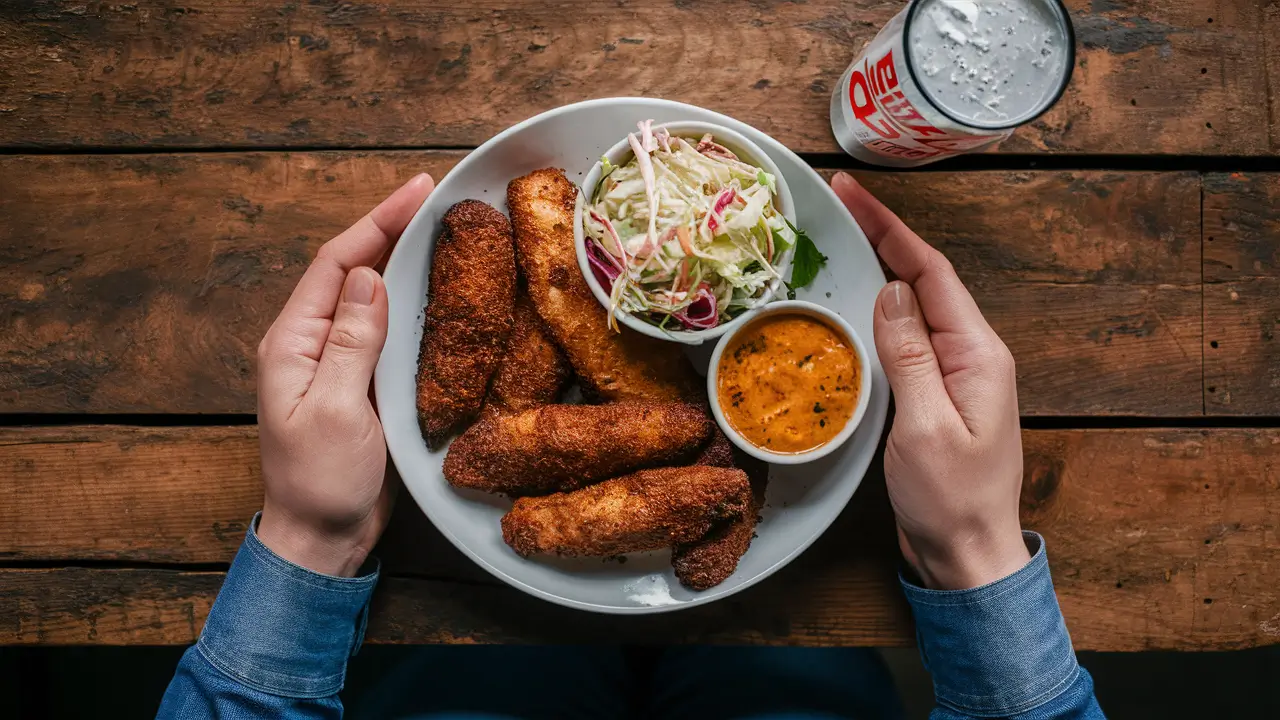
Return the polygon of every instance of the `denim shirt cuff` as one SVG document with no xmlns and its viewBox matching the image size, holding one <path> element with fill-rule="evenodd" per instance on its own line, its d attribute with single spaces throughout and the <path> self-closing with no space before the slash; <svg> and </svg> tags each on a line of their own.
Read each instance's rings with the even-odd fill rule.
<svg viewBox="0 0 1280 720">
<path fill-rule="evenodd" d="M 363 639 L 370 599 L 379 575 L 376 560 L 370 573 L 361 577 L 345 578 L 322 575 L 282 559 L 265 546 L 255 534 L 260 514 L 254 517 L 203 628 L 196 647 L 212 666 L 235 680 L 265 693 L 298 698 L 316 698 L 336 694 L 343 686 L 348 658 L 356 653 Z"/>
<path fill-rule="evenodd" d="M 1051 580 L 1043 538 L 1038 533 L 1024 532 L 1024 538 L 1033 555 L 1029 563 L 1013 574 L 985 586 L 959 591 L 938 591 L 921 588 L 900 577 L 901 583 L 912 607 L 922 659 L 932 675 L 938 703 L 953 710 L 981 717 L 1001 717 L 1024 712 L 1056 698 L 1075 681 L 1080 671 Z"/>
</svg>

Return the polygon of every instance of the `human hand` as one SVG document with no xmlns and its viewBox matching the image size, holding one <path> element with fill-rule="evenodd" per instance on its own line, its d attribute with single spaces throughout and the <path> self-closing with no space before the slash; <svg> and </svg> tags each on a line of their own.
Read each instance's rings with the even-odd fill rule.
<svg viewBox="0 0 1280 720">
<path fill-rule="evenodd" d="M 881 290 L 874 311 L 875 346 L 895 397 L 897 414 L 886 445 L 885 468 L 888 491 L 896 517 L 900 544 L 904 557 L 930 589 L 962 589 L 980 586 L 1014 573 L 1031 559 L 1021 534 L 1018 511 L 1023 468 L 1014 361 L 1007 348 L 991 328 L 948 260 L 925 242 L 846 173 L 833 178 L 832 187 L 861 226 L 884 263 L 899 278 Z"/>
<path fill-rule="evenodd" d="M 431 177 L 422 173 L 408 182 L 348 229 L 322 246 L 258 348 L 258 416 L 265 499 L 257 536 L 272 551 L 291 562 L 320 573 L 350 577 L 356 573 L 384 529 L 391 511 L 393 484 L 385 481 L 386 447 L 382 428 L 369 397 L 370 382 L 387 334 L 388 298 L 381 276 L 372 268 L 385 257 L 434 186 Z"/>
</svg>

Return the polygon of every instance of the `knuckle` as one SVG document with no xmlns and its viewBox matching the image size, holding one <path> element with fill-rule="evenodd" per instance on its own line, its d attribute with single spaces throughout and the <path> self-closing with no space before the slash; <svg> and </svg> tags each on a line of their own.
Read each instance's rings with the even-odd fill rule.
<svg viewBox="0 0 1280 720">
<path fill-rule="evenodd" d="M 371 330 L 364 323 L 346 322 L 347 323 L 336 324 L 332 327 L 328 341 L 331 346 L 347 350 L 359 350 L 368 346 Z"/>
<path fill-rule="evenodd" d="M 1016 375 L 1016 360 L 1009 349 L 1001 343 L 999 347 L 999 360 L 1000 364 L 1007 374 Z"/>
<path fill-rule="evenodd" d="M 930 343 L 920 339 L 908 338 L 901 341 L 898 347 L 898 351 L 894 361 L 896 367 L 903 369 L 910 369 L 929 366 L 935 361 L 934 351 Z"/>
<path fill-rule="evenodd" d="M 940 251 L 933 249 L 929 256 L 928 265 L 940 274 L 947 275 L 956 275 L 953 263 Z"/>
<path fill-rule="evenodd" d="M 997 338 L 989 342 L 981 354 L 985 361 L 993 370 L 1003 374 L 1011 375 L 1016 373 L 1014 357 L 1005 344 Z"/>
</svg>

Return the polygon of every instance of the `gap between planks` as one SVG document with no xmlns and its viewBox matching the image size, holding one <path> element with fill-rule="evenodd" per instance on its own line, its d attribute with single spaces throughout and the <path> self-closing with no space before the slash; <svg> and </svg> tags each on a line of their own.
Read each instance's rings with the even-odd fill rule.
<svg viewBox="0 0 1280 720">
<path fill-rule="evenodd" d="M 796 153 L 812 168 L 913 173 L 983 171 L 1099 171 L 1228 173 L 1233 172 L 1280 172 L 1280 156 L 1186 155 L 1122 155 L 1088 154 L 1073 155 L 980 153 L 959 156 L 916 168 L 895 168 L 879 166 L 859 161 L 843 153 Z M 162 147 L 71 146 L 25 147 L 18 146 L 0 147 L 0 156 L 111 156 L 260 154 L 281 154 L 326 152 L 349 153 L 471 153 L 477 146 L 366 146 L 344 145 L 282 146 L 224 145 L 215 147 L 191 146 Z"/>
</svg>

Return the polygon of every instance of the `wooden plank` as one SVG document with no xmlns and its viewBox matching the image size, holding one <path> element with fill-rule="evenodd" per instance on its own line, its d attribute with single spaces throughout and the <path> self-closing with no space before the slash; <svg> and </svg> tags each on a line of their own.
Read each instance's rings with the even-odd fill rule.
<svg viewBox="0 0 1280 720">
<path fill-rule="evenodd" d="M 11 412 L 254 412 L 256 346 L 319 246 L 352 223 L 408 178 L 423 170 L 441 178 L 462 155 L 458 153 L 319 153 L 45 157 L 16 156 L 0 159 L 0 299 L 0 330 L 6 337 L 0 344 L 0 410 Z"/>
<path fill-rule="evenodd" d="M 1262 37 L 1266 40 L 1262 47 L 1262 59 L 1266 67 L 1268 111 L 1270 134 L 1270 145 L 1273 149 L 1280 146 L 1280 44 L 1274 40 L 1280 37 L 1280 6 L 1273 2 L 1262 7 Z"/>
<path fill-rule="evenodd" d="M 425 168 L 439 176 L 462 156 L 451 152 L 325 152 L 116 156 L 0 156 L 0 259 L 9 272 L 0 273 L 0 364 L 0 412 L 254 412 L 254 348 L 319 244 L 346 226 L 407 177 Z M 1018 358 L 1024 413 L 1183 415 L 1200 412 L 1197 179 L 1186 173 L 1014 172 L 862 176 L 886 201 L 950 254 Z M 1148 393 L 1152 381 L 1167 386 L 1167 393 Z"/>
<path fill-rule="evenodd" d="M 0 5 L 0 145 L 12 147 L 472 147 L 521 119 L 568 102 L 607 96 L 667 97 L 738 116 L 801 152 L 839 152 L 828 127 L 829 98 L 847 64 L 902 4 L 867 0 L 814 0 L 808 3 L 640 2 L 625 6 L 555 0 L 442 4 L 420 0 L 392 6 L 332 1 L 284 4 L 199 0 L 178 6 L 159 0 L 122 3 L 52 1 Z M 1278 75 L 1257 59 L 1275 10 L 1265 0 L 1069 0 L 1078 36 L 1078 63 L 1072 85 L 1057 108 L 1004 145 L 1002 152 L 1213 154 L 1264 154 L 1276 150 L 1275 122 L 1266 105 Z"/>
<path fill-rule="evenodd" d="M 0 644 L 69 644 L 148 645 L 189 644 L 197 637 L 222 581 L 223 573 L 189 573 L 137 570 L 96 570 L 80 568 L 51 570 L 3 570 L 0 586 L 0 614 L 5 615 Z"/>
<path fill-rule="evenodd" d="M 1165 430 L 1023 431 L 1026 460 L 1022 505 L 1023 525 L 1045 534 L 1061 606 L 1080 648 L 1105 650 L 1219 650 L 1280 643 L 1280 491 L 1280 431 L 1257 429 Z"/>
<path fill-rule="evenodd" d="M 831 618 L 811 608 L 833 599 L 819 596 L 786 608 L 772 603 L 776 595 L 758 586 L 723 602 L 672 614 L 634 618 L 619 624 L 615 618 L 572 610 L 541 601 L 510 588 L 414 578 L 384 578 L 375 596 L 366 637 L 366 643 L 668 643 L 732 643 L 736 644 L 901 646 L 912 643 L 909 617 L 902 599 L 863 597 L 840 618 Z M 223 573 L 152 570 L 100 570 L 69 568 L 52 570 L 0 570 L 0 645 L 166 645 L 194 643 L 221 582 Z"/>
<path fill-rule="evenodd" d="M 60 428 L 0 428 L 0 554 L 0 561 L 49 559 L 122 560 L 157 563 L 227 562 L 242 542 L 247 523 L 263 501 L 256 427 L 146 428 L 87 426 Z"/>
<path fill-rule="evenodd" d="M 1239 648 L 1280 642 L 1280 429 L 1142 430 L 1025 430 L 1026 476 L 1022 506 L 1024 525 L 1045 534 L 1061 602 L 1079 649 L 1114 650 Z M 209 563 L 229 561 L 260 498 L 260 481 L 247 458 L 255 451 L 254 428 L 84 428 L 6 429 L 0 435 L 0 558 L 54 564 L 92 560 Z M 882 478 L 873 472 L 841 518 L 811 549 L 769 581 L 737 597 L 696 612 L 631 628 L 648 641 L 718 641 L 802 644 L 908 644 L 908 619 L 896 586 L 894 534 Z M 379 600 L 371 637 L 374 642 L 573 641 L 603 636 L 591 616 L 562 610 L 503 587 L 445 542 L 406 498 L 378 551 L 390 580 Z M 218 585 L 218 575 L 155 571 L 54 570 L 0 570 L 0 643 L 189 642 Z"/>
<path fill-rule="evenodd" d="M 1280 301 L 1280 184 L 1280 174 L 1230 174 L 1208 174 L 1204 178 L 1204 313 L 1205 401 L 1208 414 L 1231 415 L 1280 415 Z"/>
<path fill-rule="evenodd" d="M 860 173 L 857 177 L 915 230 L 947 255 L 1017 360 L 1021 410 L 1024 415 L 1198 415 L 1202 413 L 1200 338 L 1199 179 L 1194 173 L 988 172 L 959 174 Z M 1157 401 L 1152 386 L 1163 388 Z"/>
</svg>

